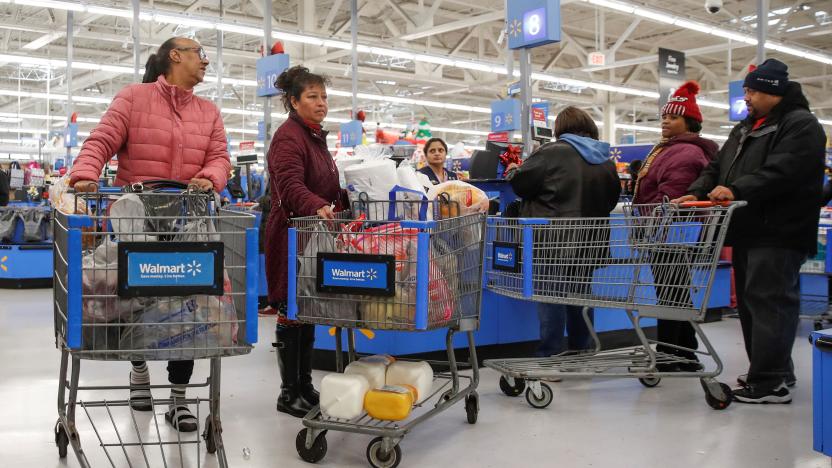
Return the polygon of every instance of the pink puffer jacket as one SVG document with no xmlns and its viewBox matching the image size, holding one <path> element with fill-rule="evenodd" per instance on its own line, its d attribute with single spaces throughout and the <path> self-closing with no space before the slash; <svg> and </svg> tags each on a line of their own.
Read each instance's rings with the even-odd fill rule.
<svg viewBox="0 0 832 468">
<path fill-rule="evenodd" d="M 98 125 L 84 143 L 71 169 L 71 183 L 81 180 L 97 180 L 104 165 L 117 153 L 119 162 L 115 185 L 122 185 L 154 179 L 169 179 L 187 182 L 193 178 L 204 178 L 212 181 L 217 192 L 224 188 L 231 168 L 223 122 L 218 109 L 213 103 L 193 95 L 193 92 L 168 84 L 163 75 L 154 83 L 128 85 L 117 94 Z"/>
</svg>

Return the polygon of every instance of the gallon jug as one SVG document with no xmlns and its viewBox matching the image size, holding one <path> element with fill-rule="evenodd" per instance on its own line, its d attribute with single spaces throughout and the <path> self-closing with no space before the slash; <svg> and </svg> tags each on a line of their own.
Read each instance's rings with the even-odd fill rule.
<svg viewBox="0 0 832 468">
<path fill-rule="evenodd" d="M 321 383 L 320 398 L 320 407 L 323 414 L 329 417 L 343 419 L 352 419 L 362 415 L 365 396 L 369 389 L 369 384 L 365 376 L 353 374 L 349 375 L 334 373 L 324 376 Z"/>
</svg>

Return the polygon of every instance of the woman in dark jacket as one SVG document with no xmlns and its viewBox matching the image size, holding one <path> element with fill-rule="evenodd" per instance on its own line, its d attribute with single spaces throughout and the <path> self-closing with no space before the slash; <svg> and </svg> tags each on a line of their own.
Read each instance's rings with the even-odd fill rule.
<svg viewBox="0 0 832 468">
<path fill-rule="evenodd" d="M 563 217 L 575 218 L 584 217 L 607 217 L 614 208 L 619 198 L 621 186 L 615 165 L 609 158 L 609 144 L 598 141 L 599 133 L 596 125 L 587 113 L 575 107 L 568 107 L 558 114 L 555 124 L 556 142 L 544 145 L 534 153 L 520 166 L 509 165 L 507 177 L 517 195 L 522 198 L 520 213 L 521 217 L 542 217 L 546 218 Z M 568 350 L 588 349 L 590 335 L 582 316 L 580 307 L 540 303 L 538 308 L 541 340 L 538 350 L 539 356 L 549 356 L 564 351 L 564 326 L 568 334 Z M 592 275 L 587 271 L 573 270 L 563 276 L 574 278 L 584 275 Z M 555 284 L 541 284 L 545 288 L 553 288 Z"/>
<path fill-rule="evenodd" d="M 314 326 L 291 321 L 286 318 L 287 285 L 288 281 L 287 260 L 288 227 L 290 218 L 317 215 L 331 220 L 336 212 L 347 207 L 346 194 L 340 187 L 338 173 L 333 159 L 327 148 L 326 134 L 320 127 L 328 112 L 326 78 L 309 72 L 306 67 L 296 66 L 285 71 L 278 77 L 276 86 L 283 91 L 282 100 L 290 116 L 276 131 L 268 152 L 268 163 L 271 205 L 265 233 L 266 247 L 265 255 L 269 300 L 278 313 L 276 332 L 276 346 L 281 379 L 281 391 L 277 403 L 277 410 L 298 417 L 303 417 L 318 401 L 318 392 L 314 390 L 311 377 L 312 352 L 314 345 Z"/>
<path fill-rule="evenodd" d="M 633 200 L 635 204 L 662 203 L 665 199 L 672 200 L 685 195 L 689 186 L 698 178 L 700 173 L 720 149 L 715 142 L 700 137 L 702 116 L 695 99 L 700 87 L 695 81 L 688 81 L 671 96 L 662 110 L 662 141 L 651 150 L 639 172 Z M 688 362 L 659 362 L 657 369 L 664 372 L 694 372 L 702 368 L 695 353 L 689 350 L 697 349 L 698 343 L 694 329 L 688 322 L 658 319 L 657 338 L 662 344 L 657 345 L 657 351 L 671 354 L 688 360 Z M 671 283 L 679 283 L 680 278 L 690 278 L 690 270 L 684 265 L 686 260 L 671 252 L 660 254 L 664 257 L 653 263 L 653 271 L 659 304 L 674 305 L 687 305 L 691 301 L 688 288 L 670 288 Z M 665 344 L 679 346 L 687 349 L 679 349 Z"/>
<path fill-rule="evenodd" d="M 426 165 L 418 171 L 426 175 L 434 186 L 444 182 L 458 179 L 456 173 L 445 169 L 445 165 L 448 152 L 447 144 L 441 138 L 431 138 L 425 144 L 423 149 Z"/>
</svg>

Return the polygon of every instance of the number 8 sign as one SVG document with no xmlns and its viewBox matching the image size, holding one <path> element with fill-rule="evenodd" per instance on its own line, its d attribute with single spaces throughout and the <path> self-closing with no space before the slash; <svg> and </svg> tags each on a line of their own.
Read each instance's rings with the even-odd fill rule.
<svg viewBox="0 0 832 468">
<path fill-rule="evenodd" d="M 508 2 L 507 21 L 507 31 L 510 49 L 531 48 L 560 41 L 560 0 L 512 0 Z"/>
</svg>

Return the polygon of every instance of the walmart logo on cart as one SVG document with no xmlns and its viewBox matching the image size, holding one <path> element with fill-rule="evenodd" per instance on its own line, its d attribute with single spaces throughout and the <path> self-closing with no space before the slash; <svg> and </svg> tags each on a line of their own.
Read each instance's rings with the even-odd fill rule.
<svg viewBox="0 0 832 468">
<path fill-rule="evenodd" d="M 341 268 L 331 268 L 331 277 L 336 280 L 347 281 L 353 280 L 358 281 L 372 281 L 378 278 L 378 273 L 375 269 L 371 268 L 364 270 L 356 270 Z"/>
<path fill-rule="evenodd" d="M 138 265 L 140 273 L 143 275 L 157 275 L 171 277 L 190 275 L 190 276 L 195 277 L 201 272 L 202 264 L 194 260 L 187 264 L 182 263 L 178 265 L 153 264 L 149 263 L 141 263 Z"/>
</svg>

